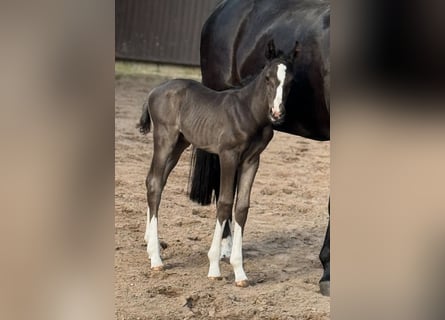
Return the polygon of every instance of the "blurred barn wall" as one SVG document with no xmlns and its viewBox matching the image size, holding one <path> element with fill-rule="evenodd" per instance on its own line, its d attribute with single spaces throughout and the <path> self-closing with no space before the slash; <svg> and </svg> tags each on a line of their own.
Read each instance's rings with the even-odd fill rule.
<svg viewBox="0 0 445 320">
<path fill-rule="evenodd" d="M 159 63 L 168 63 L 193 66 L 199 66 L 200 33 L 203 24 L 220 0 L 116 0 L 115 7 L 115 53 L 116 59 L 152 62 Z"/>
</svg>

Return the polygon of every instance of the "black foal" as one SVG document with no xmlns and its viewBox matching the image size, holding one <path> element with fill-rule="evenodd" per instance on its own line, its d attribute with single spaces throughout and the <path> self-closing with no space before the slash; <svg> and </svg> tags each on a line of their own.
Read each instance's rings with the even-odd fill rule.
<svg viewBox="0 0 445 320">
<path fill-rule="evenodd" d="M 144 106 L 139 125 L 141 132 L 145 134 L 150 131 L 150 117 L 153 124 L 153 136 L 154 144 L 152 164 L 146 180 L 148 204 L 146 233 L 147 249 L 153 270 L 163 270 L 157 231 L 157 216 L 162 192 L 170 173 L 177 163 L 183 151 L 191 144 L 195 147 L 219 155 L 221 167 L 220 193 L 217 205 L 217 220 L 212 243 L 208 255 L 210 263 L 208 278 L 221 279 L 220 266 L 221 242 L 224 228 L 227 221 L 231 216 L 235 196 L 234 185 L 236 185 L 235 223 L 230 261 L 234 269 L 236 286 L 244 287 L 248 285 L 247 277 L 243 269 L 242 244 L 242 236 L 247 217 L 252 186 L 259 164 L 260 155 L 272 138 L 273 134 L 272 124 L 282 121 L 285 111 L 284 106 L 292 78 L 292 69 L 297 52 L 296 48 L 286 57 L 271 59 L 259 75 L 242 88 L 222 91 L 214 91 L 193 80 L 176 79 L 166 82 L 151 91 Z"/>
</svg>

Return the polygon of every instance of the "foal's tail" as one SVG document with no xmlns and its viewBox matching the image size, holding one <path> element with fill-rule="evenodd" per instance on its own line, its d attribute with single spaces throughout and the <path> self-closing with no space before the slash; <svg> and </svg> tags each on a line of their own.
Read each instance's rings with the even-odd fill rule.
<svg viewBox="0 0 445 320">
<path fill-rule="evenodd" d="M 142 134 L 148 134 L 146 133 L 150 132 L 151 126 L 151 121 L 149 112 L 148 108 L 149 104 L 149 96 L 143 106 L 142 110 L 142 114 L 140 118 L 139 122 L 137 125 L 137 127 Z"/>
</svg>

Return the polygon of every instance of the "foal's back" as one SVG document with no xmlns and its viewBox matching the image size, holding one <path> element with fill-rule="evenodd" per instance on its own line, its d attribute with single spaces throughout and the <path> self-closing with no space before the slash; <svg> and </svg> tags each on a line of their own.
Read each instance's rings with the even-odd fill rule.
<svg viewBox="0 0 445 320">
<path fill-rule="evenodd" d="M 228 90 L 221 92 L 214 91 L 193 80 L 185 79 L 175 79 L 166 82 L 156 88 L 150 93 L 149 100 L 149 106 L 150 114 L 153 120 L 154 126 L 167 126 L 171 129 L 174 128 L 183 135 L 186 140 L 195 146 L 213 153 L 218 153 L 218 146 L 222 136 L 229 131 L 232 135 L 236 134 L 233 131 L 234 118 L 240 116 L 239 112 L 239 99 L 237 95 L 237 90 Z"/>
</svg>

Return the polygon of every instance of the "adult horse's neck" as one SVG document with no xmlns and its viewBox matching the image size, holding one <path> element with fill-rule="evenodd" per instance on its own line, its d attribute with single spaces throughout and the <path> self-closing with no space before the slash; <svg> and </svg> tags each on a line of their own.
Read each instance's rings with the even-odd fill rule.
<svg viewBox="0 0 445 320">
<path fill-rule="evenodd" d="M 256 78 L 242 88 L 240 90 L 241 97 L 243 100 L 244 109 L 246 106 L 250 110 L 253 117 L 257 125 L 262 127 L 270 123 L 269 116 L 269 107 L 268 103 L 266 83 L 265 78 L 265 70 L 263 70 Z"/>
</svg>

